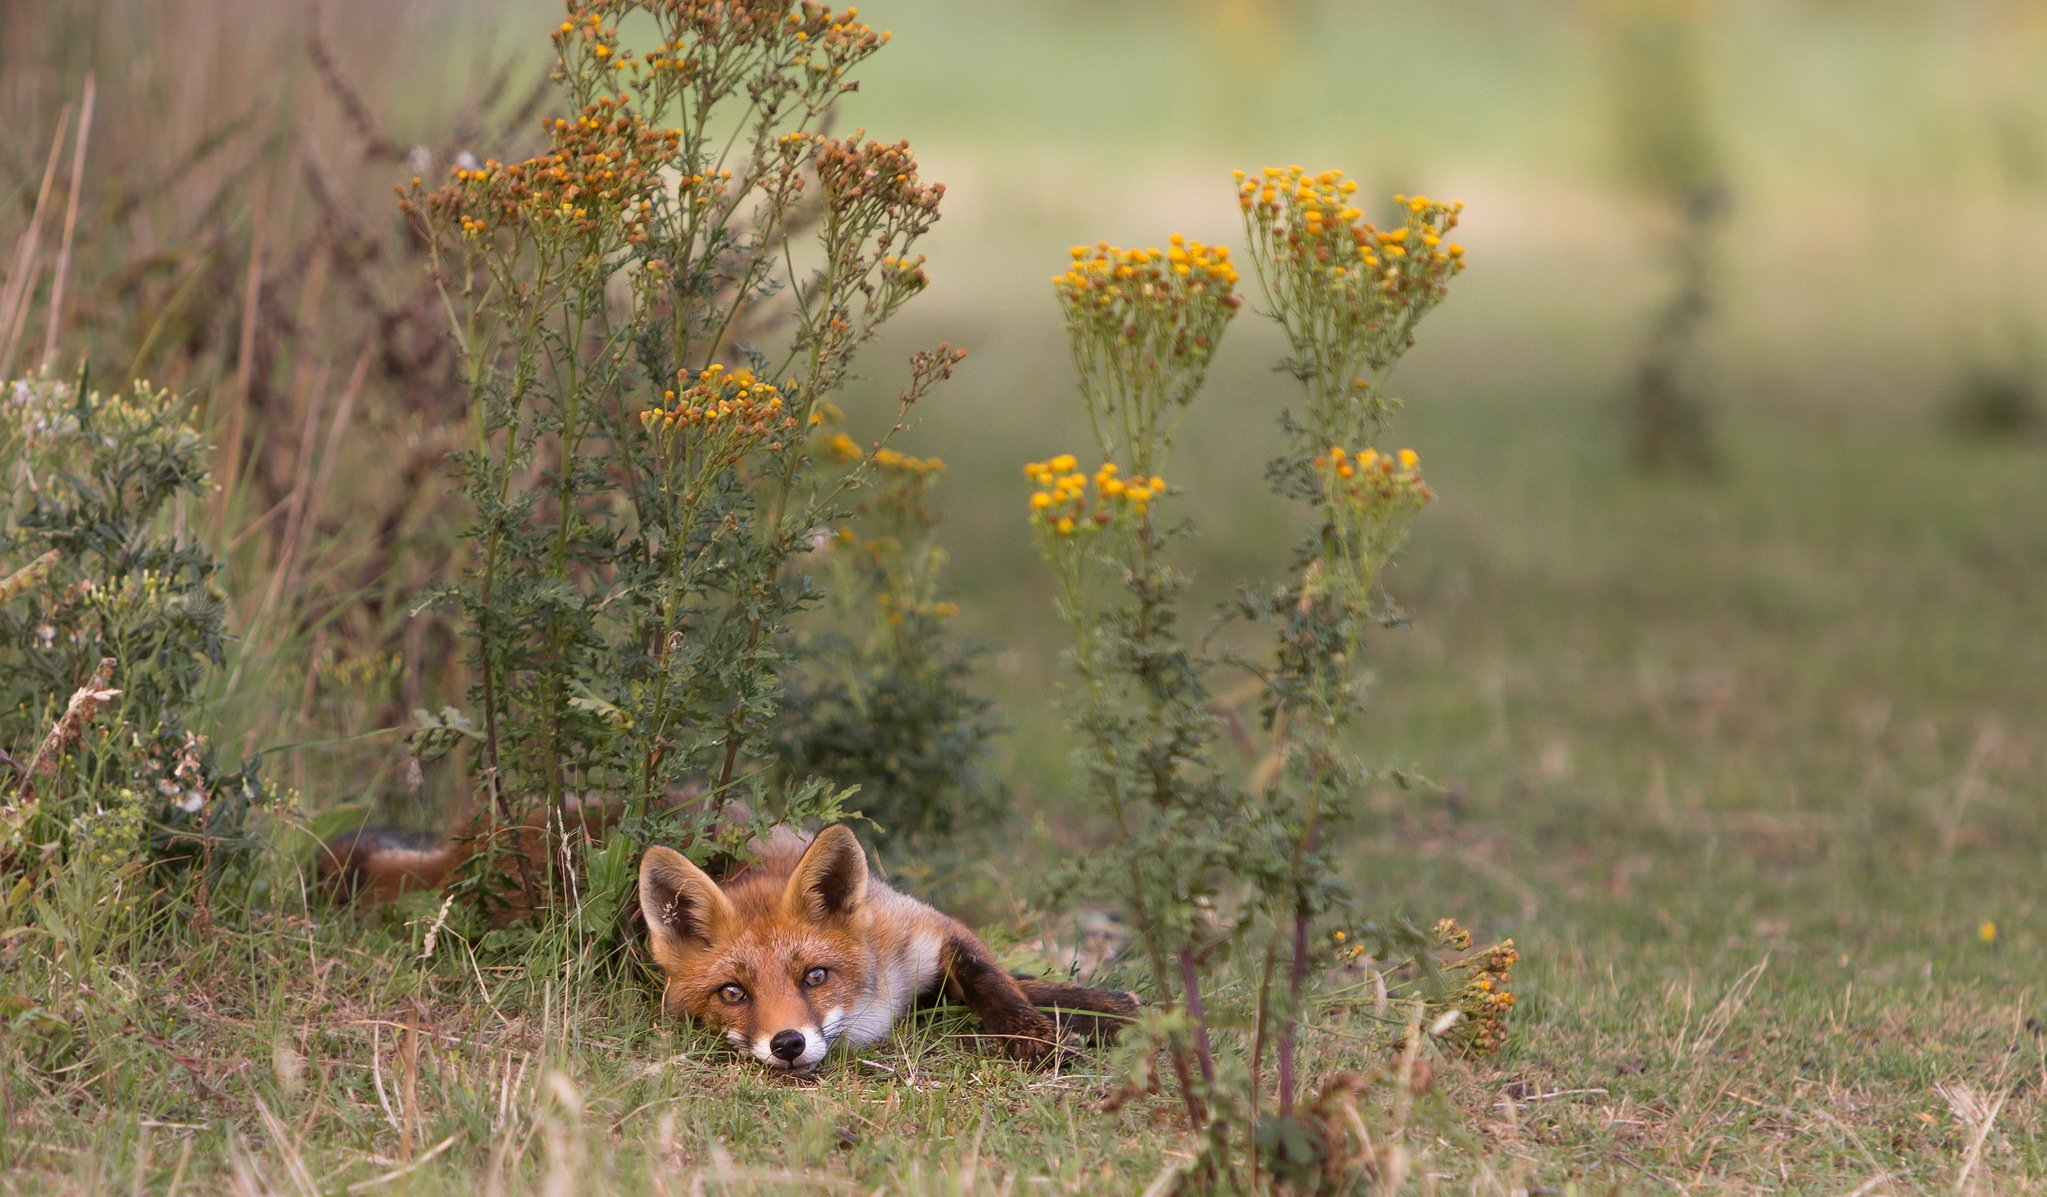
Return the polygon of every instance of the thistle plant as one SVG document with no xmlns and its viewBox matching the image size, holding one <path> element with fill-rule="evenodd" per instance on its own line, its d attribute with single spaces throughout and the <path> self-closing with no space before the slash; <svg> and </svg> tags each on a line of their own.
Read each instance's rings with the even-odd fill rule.
<svg viewBox="0 0 2047 1197">
<path fill-rule="evenodd" d="M 1336 853 L 1363 789 L 1382 775 L 1357 758 L 1353 745 L 1364 708 L 1357 666 L 1372 630 L 1400 622 L 1381 581 L 1431 494 L 1415 452 L 1377 446 L 1397 402 L 1384 392 L 1389 374 L 1464 263 L 1462 248 L 1449 240 L 1460 206 L 1399 196 L 1400 223 L 1381 230 L 1353 205 L 1354 186 L 1339 173 L 1270 168 L 1236 176 L 1252 266 L 1292 352 L 1283 368 L 1301 383 L 1300 401 L 1277 412 L 1287 450 L 1266 472 L 1278 494 L 1300 505 L 1304 534 L 1291 573 L 1274 583 L 1246 586 L 1228 614 L 1259 626 L 1272 647 L 1265 656 L 1198 651 L 1178 632 L 1181 577 L 1167 552 L 1189 526 L 1166 515 L 1177 492 L 1161 475 L 1181 413 L 1199 388 L 1222 331 L 1241 303 L 1227 250 L 1172 238 L 1169 250 L 1076 247 L 1071 268 L 1055 280 L 1102 463 L 1086 472 L 1071 453 L 1027 465 L 1029 518 L 1073 639 L 1077 715 L 1088 777 L 1114 823 L 1113 869 L 1097 874 L 1130 911 L 1158 995 L 1170 1011 L 1153 1024 L 1174 1069 L 1186 1122 L 1204 1147 L 1188 1178 L 1213 1189 L 1317 1188 L 1329 1162 L 1355 1154 L 1329 1137 L 1338 1121 L 1295 1110 L 1305 1085 L 1297 1049 L 1333 925 L 1353 949 L 1425 957 L 1437 944 L 1411 925 L 1362 918 Z M 1215 678 L 1229 668 L 1248 671 L 1265 746 L 1243 777 L 1220 757 Z M 1245 990 L 1220 983 L 1232 958 L 1256 980 Z"/>
<path fill-rule="evenodd" d="M 814 572 L 799 568 L 816 528 L 834 525 L 921 399 L 964 355 L 945 346 L 916 354 L 883 436 L 842 462 L 818 452 L 810 430 L 875 332 L 927 283 L 914 243 L 936 221 L 943 185 L 923 182 L 908 144 L 823 135 L 827 114 L 888 35 L 820 4 L 674 0 L 573 0 L 552 36 L 565 111 L 543 122 L 544 151 L 523 161 L 463 167 L 434 190 L 415 179 L 403 202 L 426 236 L 472 393 L 475 441 L 457 464 L 474 516 L 471 557 L 449 594 L 469 625 L 483 807 L 502 823 L 598 794 L 623 800 L 627 814 L 589 864 L 589 893 L 568 889 L 577 869 L 537 878 L 524 855 L 497 866 L 533 906 L 569 904 L 593 927 L 630 908 L 630 862 L 647 842 L 692 842 L 730 798 L 743 797 L 760 820 L 834 815 L 844 788 L 816 778 L 779 782 L 776 754 L 790 628 L 820 598 Z M 702 790 L 709 802 L 678 806 L 676 795 Z M 629 45 L 622 24 L 647 34 Z"/>
<path fill-rule="evenodd" d="M 111 396 L 52 379 L 34 378 L 0 384 L 0 597 L 0 878 L 0 914 L 6 914 L 60 872 L 93 875 L 92 900 L 131 908 L 151 892 L 189 898 L 202 918 L 210 915 L 210 898 L 223 879 L 246 877 L 256 843 L 246 824 L 250 808 L 269 799 L 251 768 L 220 763 L 201 720 L 212 670 L 225 660 L 226 611 L 216 589 L 220 563 L 190 532 L 192 509 L 206 488 L 208 447 L 186 421 L 187 405 L 144 382 Z"/>
</svg>

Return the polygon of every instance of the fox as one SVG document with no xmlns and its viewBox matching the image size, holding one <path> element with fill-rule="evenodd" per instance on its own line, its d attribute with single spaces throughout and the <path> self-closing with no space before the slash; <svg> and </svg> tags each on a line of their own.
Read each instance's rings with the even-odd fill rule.
<svg viewBox="0 0 2047 1197">
<path fill-rule="evenodd" d="M 892 887 L 870 872 L 864 850 L 850 828 L 834 823 L 811 837 L 785 825 L 775 828 L 750 855 L 712 862 L 716 877 L 672 847 L 650 846 L 639 865 L 638 894 L 649 955 L 660 973 L 662 1017 L 689 1020 L 719 1034 L 727 1044 L 776 1074 L 802 1078 L 816 1072 L 834 1048 L 859 1049 L 886 1039 L 897 1020 L 921 1004 L 948 1000 L 965 1005 L 1007 1058 L 1029 1065 L 1049 1063 L 1089 1043 L 1109 1042 L 1142 1008 L 1133 993 L 1013 976 L 966 924 Z M 443 888 L 476 850 L 473 836 L 440 841 L 410 833 L 375 829 L 345 834 L 323 845 L 315 864 L 324 887 L 339 900 L 379 904 L 411 890 Z M 616 818 L 608 805 L 594 801 L 569 811 L 563 822 L 594 838 Z M 544 836 L 544 826 L 512 827 L 515 851 Z"/>
<path fill-rule="evenodd" d="M 1135 994 L 1011 976 L 965 924 L 871 876 L 861 844 L 845 825 L 831 825 L 806 843 L 792 832 L 777 831 L 752 863 L 720 883 L 672 848 L 650 847 L 641 860 L 639 883 L 651 954 L 665 979 L 661 1002 L 664 1015 L 684 1015 L 722 1034 L 731 1045 L 776 1072 L 802 1076 L 816 1070 L 836 1045 L 859 1048 L 879 1042 L 918 1002 L 942 998 L 963 1003 L 1012 1060 L 1039 1064 L 1086 1041 L 1110 1040 L 1140 1009 Z"/>
</svg>

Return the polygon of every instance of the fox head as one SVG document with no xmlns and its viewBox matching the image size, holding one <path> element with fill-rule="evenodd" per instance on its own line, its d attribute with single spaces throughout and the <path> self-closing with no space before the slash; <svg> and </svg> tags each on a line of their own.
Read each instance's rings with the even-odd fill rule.
<svg viewBox="0 0 2047 1197">
<path fill-rule="evenodd" d="M 651 953 L 664 974 L 663 1013 L 685 1013 L 722 1032 L 733 1045 L 773 1069 L 793 1073 L 811 1072 L 823 1059 L 868 989 L 868 869 L 854 834 L 841 825 L 820 832 L 785 878 L 778 870 L 749 872 L 723 888 L 676 850 L 656 846 L 645 852 L 640 868 L 640 901 L 649 928 Z"/>
</svg>

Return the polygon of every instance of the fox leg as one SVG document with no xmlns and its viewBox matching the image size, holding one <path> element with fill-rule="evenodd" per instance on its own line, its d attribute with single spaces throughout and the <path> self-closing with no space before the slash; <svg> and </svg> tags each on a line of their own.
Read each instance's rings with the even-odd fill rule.
<svg viewBox="0 0 2047 1197">
<path fill-rule="evenodd" d="M 1016 1060 L 1035 1063 L 1045 1060 L 1064 1045 L 1060 1029 L 1054 1019 L 1040 1010 L 1016 979 L 1000 967 L 986 947 L 966 927 L 958 926 L 943 948 L 940 961 L 945 995 L 966 1005 L 977 1017 L 987 1034 L 1002 1039 L 1004 1053 Z"/>
<path fill-rule="evenodd" d="M 1037 1008 L 1050 1008 L 1061 1025 L 1092 1043 L 1111 1041 L 1135 1015 L 1141 1004 L 1133 993 L 1096 989 L 1069 983 L 1048 982 L 1019 978 L 1017 984 L 1026 999 Z"/>
</svg>

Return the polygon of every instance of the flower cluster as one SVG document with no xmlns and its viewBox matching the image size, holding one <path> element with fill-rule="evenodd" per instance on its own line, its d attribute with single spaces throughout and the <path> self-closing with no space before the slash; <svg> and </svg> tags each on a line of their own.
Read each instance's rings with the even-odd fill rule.
<svg viewBox="0 0 2047 1197">
<path fill-rule="evenodd" d="M 728 371 L 722 364 L 712 364 L 692 377 L 685 371 L 677 377 L 686 389 L 664 391 L 661 402 L 640 414 L 642 423 L 652 434 L 671 433 L 686 429 L 701 429 L 722 434 L 736 446 L 765 442 L 769 450 L 779 450 L 797 421 L 788 413 L 779 387 L 758 379 L 748 370 Z"/>
<path fill-rule="evenodd" d="M 1152 453 L 1169 443 L 1179 413 L 1199 389 L 1222 332 L 1242 301 L 1234 289 L 1239 276 L 1226 247 L 1206 245 L 1175 233 L 1166 248 L 1122 248 L 1103 243 L 1072 248 L 1070 268 L 1053 279 L 1103 456 L 1127 455 L 1138 470 L 1149 471 Z"/>
<path fill-rule="evenodd" d="M 51 378 L 16 380 L 6 387 L 4 399 L 0 399 L 0 427 L 5 427 L 8 433 L 22 438 L 26 447 L 31 447 L 76 433 L 78 429 L 75 391 L 68 385 Z"/>
<path fill-rule="evenodd" d="M 132 573 L 119 575 L 104 583 L 85 577 L 63 594 L 66 605 L 75 599 L 82 613 L 89 613 L 104 626 L 114 626 L 125 620 L 151 616 L 176 616 L 190 584 L 176 574 L 145 568 Z"/>
<path fill-rule="evenodd" d="M 882 240 L 884 248 L 900 236 L 906 239 L 920 234 L 936 221 L 945 186 L 941 183 L 921 184 L 915 159 L 907 140 L 888 145 L 872 140 L 862 142 L 860 132 L 842 139 L 821 139 L 816 142 L 815 169 L 833 215 L 851 227 L 878 228 L 891 235 Z"/>
<path fill-rule="evenodd" d="M 852 7 L 835 14 L 829 7 L 806 0 L 784 19 L 787 35 L 803 48 L 791 64 L 802 68 L 816 81 L 840 80 L 849 67 L 872 54 L 891 39 L 890 32 L 877 30 L 857 19 L 859 9 Z M 701 4 L 714 4 L 718 0 L 697 0 Z M 740 7 L 731 0 L 725 0 L 727 7 Z"/>
<path fill-rule="evenodd" d="M 1368 502 L 1388 503 L 1409 499 L 1424 504 L 1434 497 L 1433 492 L 1421 478 L 1418 455 L 1414 450 L 1404 448 L 1393 454 L 1383 454 L 1371 447 L 1350 452 L 1339 446 L 1331 446 L 1328 451 L 1311 459 L 1311 464 L 1321 471 L 1325 494 L 1331 502 L 1363 503 Z"/>
<path fill-rule="evenodd" d="M 694 36 L 700 42 L 728 39 L 737 44 L 788 41 L 813 49 L 819 58 L 816 65 L 829 69 L 868 55 L 890 40 L 890 34 L 859 21 L 857 7 L 838 12 L 823 4 L 805 0 L 789 12 L 787 3 L 755 0 L 662 0 L 656 14 L 663 24 Z M 668 50 L 679 55 L 686 47 L 672 42 Z"/>
<path fill-rule="evenodd" d="M 158 795 L 186 814 L 200 813 L 210 799 L 210 786 L 204 763 L 205 739 L 187 730 L 182 745 L 170 750 L 168 762 L 162 761 L 153 753 L 146 758 L 143 768 L 144 777 L 154 777 L 153 787 Z"/>
<path fill-rule="evenodd" d="M 883 446 L 866 459 L 874 467 L 873 486 L 854 506 L 855 523 L 841 526 L 824 543 L 834 551 L 835 564 L 850 567 L 842 577 L 844 594 L 870 593 L 873 605 L 891 627 L 901 624 L 906 616 L 941 618 L 957 614 L 957 605 L 937 598 L 944 555 L 931 540 L 937 521 L 928 503 L 928 494 L 946 468 L 940 457 L 921 458 Z M 856 444 L 840 433 L 832 442 L 836 453 L 847 461 L 864 456 Z M 835 445 L 843 440 L 854 456 L 848 459 Z M 867 530 L 856 535 L 855 526 Z"/>
<path fill-rule="evenodd" d="M 1155 247 L 1124 249 L 1100 242 L 1093 246 L 1076 246 L 1071 249 L 1072 267 L 1052 280 L 1062 301 L 1070 305 L 1110 308 L 1134 320 L 1148 309 L 1182 307 L 1194 297 L 1212 291 L 1229 296 L 1239 278 L 1226 246 L 1208 246 L 1175 233 L 1164 251 Z"/>
<path fill-rule="evenodd" d="M 1323 556 L 1325 575 L 1351 602 L 1366 602 L 1382 569 L 1399 549 L 1420 509 L 1435 496 L 1422 477 L 1417 453 L 1408 448 L 1389 455 L 1370 448 L 1348 451 L 1338 445 L 1310 459 L 1319 476 L 1326 527 Z"/>
<path fill-rule="evenodd" d="M 913 477 L 922 477 L 942 472 L 946 469 L 944 461 L 938 457 L 920 458 L 883 447 L 874 454 L 873 463 L 880 471 Z"/>
<path fill-rule="evenodd" d="M 924 255 L 919 254 L 912 258 L 884 257 L 881 262 L 885 278 L 900 286 L 920 290 L 928 285 L 929 279 L 923 267 L 926 260 Z"/>
<path fill-rule="evenodd" d="M 83 395 L 72 383 L 45 377 L 0 383 L 0 437 L 27 453 L 54 452 L 67 457 L 79 453 L 104 452 L 138 441 L 160 442 L 164 460 L 205 455 L 205 441 L 184 420 L 185 403 L 170 391 L 139 379 L 132 389 L 109 394 L 91 392 Z"/>
<path fill-rule="evenodd" d="M 1517 1000 L 1512 990 L 1512 970 L 1521 958 L 1512 939 L 1507 939 L 1451 967 L 1451 971 L 1465 973 L 1463 980 L 1443 1003 L 1445 1011 L 1454 1010 L 1463 1015 L 1442 1037 L 1449 1046 L 1471 1057 L 1496 1053 L 1509 1040 L 1508 1017 Z"/>
<path fill-rule="evenodd" d="M 75 870 L 101 874 L 101 883 L 117 888 L 125 879 L 123 872 L 141 858 L 148 839 L 149 815 L 144 795 L 133 787 L 123 786 L 102 797 L 90 808 L 72 816 L 69 827 L 71 842 L 68 863 Z"/>
<path fill-rule="evenodd" d="M 1323 441 L 1358 438 L 1383 419 L 1388 405 L 1377 395 L 1372 379 L 1411 345 L 1414 325 L 1446 295 L 1449 280 L 1464 268 L 1464 247 L 1446 240 L 1458 222 L 1462 204 L 1396 195 L 1403 216 L 1400 226 L 1380 230 L 1353 202 L 1357 185 L 1337 170 L 1311 175 L 1298 166 L 1235 173 L 1254 263 L 1275 316 L 1286 331 L 1305 377 L 1315 380 L 1312 417 L 1316 431 Z M 1333 386 L 1335 379 L 1351 379 L 1349 391 Z"/>
<path fill-rule="evenodd" d="M 914 616 L 931 619 L 942 619 L 957 615 L 959 607 L 955 602 L 947 601 L 928 602 L 902 598 L 887 592 L 875 595 L 875 603 L 885 622 L 891 626 L 901 625 L 905 618 Z"/>
<path fill-rule="evenodd" d="M 1024 473 L 1037 487 L 1028 501 L 1032 526 L 1061 539 L 1103 528 L 1144 515 L 1153 499 L 1165 492 L 1166 480 L 1156 476 L 1138 476 L 1125 480 L 1113 463 L 1103 463 L 1091 477 L 1077 472 L 1077 458 L 1069 454 L 1025 465 Z"/>
<path fill-rule="evenodd" d="M 1281 169 L 1267 166 L 1256 178 L 1238 170 L 1239 202 L 1248 219 L 1255 243 L 1273 258 L 1324 273 L 1333 280 L 1363 279 L 1390 296 L 1402 296 L 1424 291 L 1440 291 L 1449 277 L 1462 269 L 1464 248 L 1444 238 L 1457 225 L 1462 203 L 1441 203 L 1424 197 L 1394 196 L 1403 209 L 1403 225 L 1380 231 L 1352 201 L 1358 185 L 1333 169 L 1310 177 L 1298 166 Z"/>
<path fill-rule="evenodd" d="M 687 59 L 665 58 L 657 51 L 643 62 L 635 61 L 630 52 L 620 49 L 617 26 L 606 24 L 605 18 L 614 6 L 603 4 L 580 4 L 571 2 L 567 17 L 551 36 L 565 69 L 573 74 L 577 55 L 587 55 L 590 67 L 597 71 L 652 70 L 684 70 Z"/>
<path fill-rule="evenodd" d="M 675 161 L 682 132 L 649 127 L 621 98 L 603 97 L 586 104 L 574 118 L 552 118 L 542 123 L 550 148 L 542 154 L 511 165 L 491 159 L 480 166 L 457 165 L 446 187 L 406 200 L 406 209 L 432 220 L 455 221 L 464 235 L 477 238 L 497 228 L 550 227 L 583 236 L 617 237 L 623 244 L 644 241 L 662 171 Z"/>
<path fill-rule="evenodd" d="M 835 13 L 830 7 L 807 0 L 790 11 L 785 3 L 761 3 L 756 0 L 663 0 L 638 6 L 652 11 L 661 37 L 641 58 L 620 44 L 617 26 L 606 23 L 623 9 L 615 0 L 570 0 L 567 17 L 551 35 L 565 75 L 575 84 L 617 79 L 652 97 L 668 97 L 681 85 L 722 95 L 747 71 L 766 59 L 775 77 L 792 68 L 805 72 L 814 98 L 830 93 L 851 66 L 878 50 L 891 36 L 857 20 L 857 8 Z"/>
</svg>

